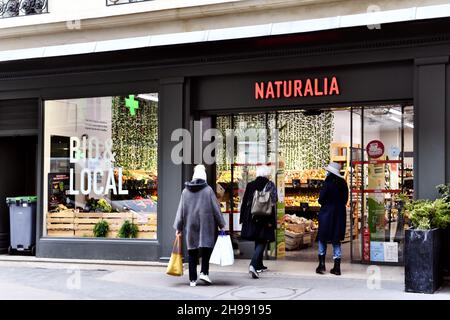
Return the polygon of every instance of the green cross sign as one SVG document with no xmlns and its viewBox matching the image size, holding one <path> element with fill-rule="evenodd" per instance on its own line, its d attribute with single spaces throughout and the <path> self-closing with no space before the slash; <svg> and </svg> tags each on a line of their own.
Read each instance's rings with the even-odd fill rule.
<svg viewBox="0 0 450 320">
<path fill-rule="evenodd" d="M 126 103 L 126 107 L 130 109 L 130 112 L 131 116 L 135 116 L 136 114 L 136 110 L 139 109 L 139 102 L 133 99 L 136 97 L 134 95 L 130 95 L 128 96 L 130 97 L 125 99 Z"/>
</svg>

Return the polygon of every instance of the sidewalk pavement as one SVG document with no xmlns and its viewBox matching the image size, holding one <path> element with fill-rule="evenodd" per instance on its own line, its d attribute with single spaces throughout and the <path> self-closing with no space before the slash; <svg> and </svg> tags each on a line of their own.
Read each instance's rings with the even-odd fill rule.
<svg viewBox="0 0 450 320">
<path fill-rule="evenodd" d="M 190 288 L 185 265 L 185 275 L 181 277 L 172 277 L 165 274 L 165 264 L 156 262 L 100 261 L 45 259 L 29 257 L 0 256 L 0 299 L 50 299 L 54 300 L 67 299 L 125 299 L 136 300 L 140 299 L 197 300 L 275 299 L 290 300 L 308 300 L 312 299 L 351 300 L 385 299 L 390 300 L 421 299 L 450 299 L 450 287 L 448 283 L 436 293 L 431 295 L 404 293 L 404 267 L 376 266 L 342 263 L 342 276 L 314 274 L 316 262 L 266 261 L 269 271 L 262 273 L 260 279 L 251 279 L 247 271 L 249 260 L 237 260 L 233 266 L 223 267 L 211 265 L 210 276 L 214 284 L 210 286 L 202 284 Z M 327 270 L 332 266 L 328 261 Z"/>
</svg>

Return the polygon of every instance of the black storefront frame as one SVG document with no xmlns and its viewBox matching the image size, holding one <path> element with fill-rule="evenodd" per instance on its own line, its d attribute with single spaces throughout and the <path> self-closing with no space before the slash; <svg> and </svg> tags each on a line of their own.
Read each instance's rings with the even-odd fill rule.
<svg viewBox="0 0 450 320">
<path fill-rule="evenodd" d="M 167 100 L 173 105 L 171 110 L 182 113 L 181 118 L 175 117 L 176 125 L 191 130 L 192 116 L 199 111 L 218 111 L 220 106 L 204 104 L 199 108 L 197 93 L 206 91 L 197 87 L 197 79 L 215 80 L 218 76 L 234 77 L 239 80 L 239 76 L 255 73 L 284 73 L 294 70 L 301 71 L 340 67 L 356 69 L 373 65 L 386 66 L 405 65 L 398 78 L 391 80 L 392 87 L 403 89 L 401 96 L 394 95 L 395 91 L 388 91 L 387 101 L 412 100 L 415 110 L 415 166 L 414 171 L 416 196 L 422 198 L 437 196 L 434 186 L 450 180 L 450 98 L 450 68 L 449 63 L 450 41 L 450 18 L 423 21 L 386 24 L 379 30 L 373 32 L 365 27 L 345 28 L 339 30 L 323 31 L 294 35 L 213 42 L 198 44 L 127 50 L 114 52 L 28 60 L 2 63 L 0 74 L 0 100 L 25 99 L 64 99 L 87 97 L 87 93 L 95 91 L 91 96 L 107 96 L 114 92 L 127 94 L 132 91 L 153 91 L 143 83 L 151 83 L 160 88 L 161 102 Z M 158 167 L 158 176 L 163 167 L 169 175 L 157 188 L 166 190 L 170 183 L 177 188 L 169 188 L 172 193 L 181 191 L 183 179 L 188 178 L 191 168 L 190 164 L 179 168 L 163 165 Z M 167 223 L 162 231 L 158 221 L 159 248 L 151 260 L 169 256 L 174 235 L 161 236 L 160 232 L 172 232 Z M 71 245 L 78 246 L 73 241 L 67 246 L 44 240 L 44 245 L 58 247 L 46 252 L 48 257 L 70 256 L 74 252 Z M 167 205 L 161 212 L 172 220 L 173 206 Z M 304 104 L 312 107 L 325 104 L 321 101 L 308 99 Z M 377 104 L 384 99 L 377 93 L 370 100 Z M 360 99 L 340 99 L 338 103 L 344 105 Z M 367 86 L 376 85 L 370 89 L 378 90 L 378 83 L 369 79 Z M 136 260 L 150 260 L 149 254 L 136 257 Z M 74 250 L 86 257 L 79 247 Z M 177 173 L 170 176 L 170 171 L 175 168 Z M 369 99 L 361 99 L 362 104 L 367 104 Z M 402 77 L 402 71 L 409 73 L 407 77 Z M 111 255 L 106 254 L 104 259 L 111 259 Z M 237 110 L 239 106 L 234 104 L 232 109 Z M 427 170 L 431 164 L 435 170 Z M 98 248 L 103 248 L 97 240 Z M 227 107 L 223 106 L 222 111 L 226 111 Z M 248 48 L 244 53 L 241 48 Z M 38 180 L 38 188 L 42 187 Z"/>
<path fill-rule="evenodd" d="M 42 257 L 53 257 L 72 258 L 73 256 L 84 259 L 101 259 L 124 260 L 157 260 L 160 256 L 159 252 L 161 235 L 160 219 L 161 211 L 158 205 L 157 210 L 157 239 L 104 239 L 73 237 L 44 237 L 44 211 L 43 194 L 47 191 L 43 189 L 44 181 L 44 147 L 46 142 L 44 141 L 45 133 L 45 102 L 52 100 L 93 98 L 101 97 L 95 93 L 96 88 L 92 87 L 85 91 L 85 94 L 73 95 L 58 94 L 44 98 L 40 97 L 38 102 L 39 114 L 38 157 L 38 168 L 37 189 L 38 193 L 37 214 L 38 212 L 36 221 L 37 225 L 37 256 Z M 125 86 L 131 89 L 112 90 L 109 94 L 101 96 L 117 96 L 129 94 L 131 92 L 155 92 L 159 93 L 159 85 L 154 81 L 146 83 L 149 85 L 144 91 L 144 83 L 137 86 L 131 83 Z M 161 165 L 159 147 L 161 143 L 160 138 L 160 132 L 162 128 L 158 125 L 158 173 Z M 98 87 L 104 92 L 106 85 L 102 85 Z M 158 179 L 158 198 L 159 196 L 160 181 Z M 105 251 L 110 253 L 106 255 L 98 254 Z M 160 109 L 158 104 L 158 119 L 160 116 Z M 132 252 L 138 248 L 137 253 Z M 69 253 L 63 253 L 68 249 Z M 148 254 L 143 254 L 143 252 L 148 252 Z M 81 251 L 85 253 L 80 255 Z"/>
</svg>

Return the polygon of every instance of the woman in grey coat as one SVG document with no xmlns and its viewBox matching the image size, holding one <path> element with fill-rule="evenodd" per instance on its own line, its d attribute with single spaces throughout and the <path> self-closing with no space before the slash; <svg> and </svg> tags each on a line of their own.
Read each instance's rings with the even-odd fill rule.
<svg viewBox="0 0 450 320">
<path fill-rule="evenodd" d="M 207 183 L 206 171 L 204 165 L 197 165 L 194 170 L 192 181 L 185 184 L 185 188 L 182 193 L 174 225 L 177 235 L 182 233 L 184 228 L 189 257 L 189 277 L 191 286 L 196 286 L 197 276 L 197 266 L 200 253 L 202 260 L 200 279 L 206 283 L 210 284 L 212 283 L 209 277 L 209 262 L 212 251 L 214 247 L 218 228 L 223 229 L 225 226 L 225 221 L 221 213 L 217 198 L 213 190 Z"/>
</svg>

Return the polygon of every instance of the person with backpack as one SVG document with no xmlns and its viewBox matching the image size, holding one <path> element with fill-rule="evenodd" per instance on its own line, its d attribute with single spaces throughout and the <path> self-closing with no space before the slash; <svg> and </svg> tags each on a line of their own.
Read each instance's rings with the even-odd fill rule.
<svg viewBox="0 0 450 320">
<path fill-rule="evenodd" d="M 176 235 L 180 235 L 185 228 L 185 235 L 189 258 L 189 270 L 190 286 L 195 288 L 197 281 L 197 266 L 199 257 L 202 257 L 200 280 L 207 284 L 213 284 L 209 277 L 209 262 L 215 243 L 216 233 L 219 227 L 223 231 L 225 224 L 216 196 L 213 190 L 207 183 L 207 177 L 204 165 L 197 165 L 194 169 L 192 181 L 185 183 L 185 188 L 182 193 L 174 224 L 176 231 Z"/>
<path fill-rule="evenodd" d="M 249 274 L 254 279 L 259 278 L 259 273 L 267 269 L 263 264 L 263 259 L 264 251 L 269 243 L 275 241 L 275 233 L 277 222 L 276 214 L 277 192 L 275 184 L 270 180 L 271 174 L 271 169 L 267 166 L 259 166 L 256 171 L 257 176 L 255 180 L 248 183 L 244 194 L 240 210 L 240 222 L 242 225 L 241 238 L 255 242 L 255 249 L 249 267 Z"/>
<path fill-rule="evenodd" d="M 325 260 L 327 248 L 327 243 L 331 242 L 333 249 L 333 254 L 334 266 L 329 272 L 336 275 L 341 275 L 340 262 L 341 264 L 341 241 L 345 239 L 346 223 L 346 207 L 348 200 L 349 193 L 347 184 L 344 178 L 340 173 L 341 166 L 337 163 L 331 162 L 325 169 L 327 172 L 327 176 L 322 187 L 318 201 L 321 207 L 318 217 L 319 222 L 318 235 L 319 255 L 318 253 L 319 263 L 315 273 L 322 274 L 326 273 Z"/>
</svg>

